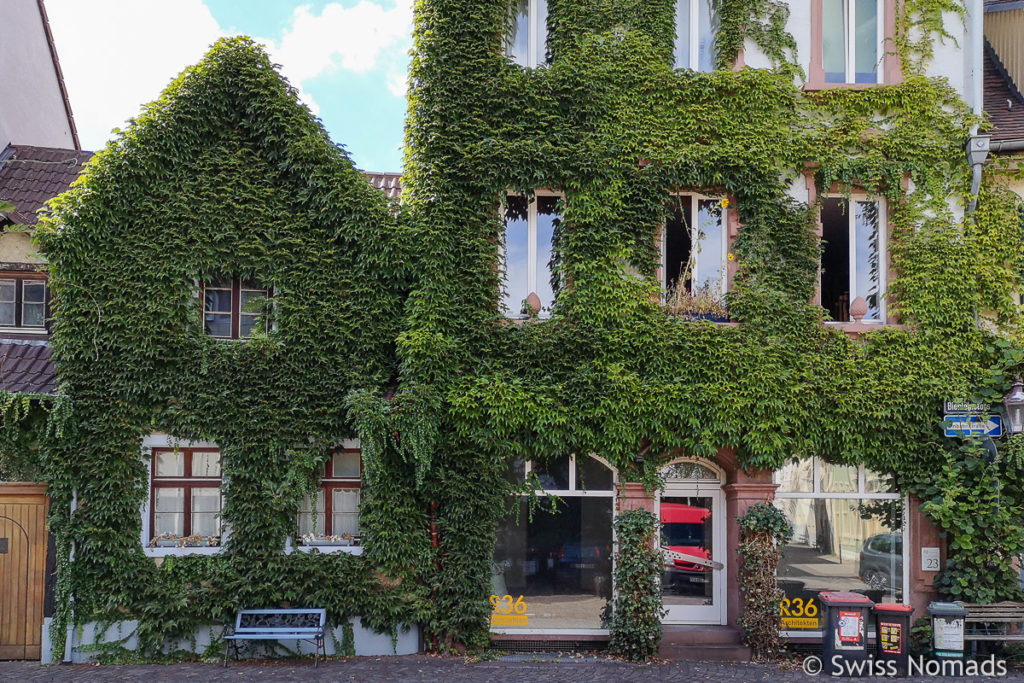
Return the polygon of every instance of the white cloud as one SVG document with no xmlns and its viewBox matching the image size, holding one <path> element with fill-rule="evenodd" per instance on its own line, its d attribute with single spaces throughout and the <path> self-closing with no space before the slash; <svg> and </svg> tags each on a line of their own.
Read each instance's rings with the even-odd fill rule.
<svg viewBox="0 0 1024 683">
<path fill-rule="evenodd" d="M 85 149 L 100 149 L 110 137 L 110 129 L 122 126 L 127 119 L 138 114 L 142 105 L 156 99 L 173 78 L 186 67 L 199 61 L 212 43 L 223 34 L 217 22 L 201 0 L 47 0 L 46 6 L 81 142 Z"/>
<path fill-rule="evenodd" d="M 230 33 L 220 26 L 202 0 L 45 0 L 82 145 L 86 149 L 100 149 L 111 136 L 109 132 L 140 112 L 141 106 L 153 100 L 184 69 L 199 61 L 214 41 Z M 389 9 L 366 0 L 348 8 L 337 2 L 328 3 L 317 16 L 308 5 L 298 6 L 278 38 L 258 38 L 312 111 L 319 114 L 319 106 L 303 88 L 309 80 L 341 70 L 380 73 L 380 82 L 397 97 L 404 97 L 408 47 L 411 43 L 412 0 L 382 0 Z"/>
</svg>

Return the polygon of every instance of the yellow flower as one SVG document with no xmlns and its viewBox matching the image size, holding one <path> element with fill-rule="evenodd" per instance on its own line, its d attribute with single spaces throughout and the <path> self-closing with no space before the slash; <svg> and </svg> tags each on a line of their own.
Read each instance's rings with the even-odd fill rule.
<svg viewBox="0 0 1024 683">
<path fill-rule="evenodd" d="M 735 259 L 735 257 L 733 253 L 728 253 L 728 261 L 734 261 Z"/>
<path fill-rule="evenodd" d="M 729 201 L 727 198 L 723 198 L 720 202 L 720 206 L 723 208 L 727 208 L 729 205 Z"/>
</svg>

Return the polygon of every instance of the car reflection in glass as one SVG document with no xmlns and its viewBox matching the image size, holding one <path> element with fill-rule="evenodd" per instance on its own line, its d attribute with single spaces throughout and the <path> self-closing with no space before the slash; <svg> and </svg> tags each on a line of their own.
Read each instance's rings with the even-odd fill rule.
<svg viewBox="0 0 1024 683">
<path fill-rule="evenodd" d="M 865 540 L 859 556 L 858 577 L 873 590 L 888 591 L 902 591 L 903 585 L 903 540 L 901 534 L 886 533 L 874 535 Z"/>
<path fill-rule="evenodd" d="M 684 504 L 662 502 L 661 507 L 662 535 L 662 548 L 697 557 L 711 559 L 705 540 L 707 526 L 705 522 L 712 512 L 708 509 Z M 663 589 L 671 590 L 678 593 L 692 593 L 696 589 L 704 593 L 704 586 L 708 581 L 707 572 L 709 568 L 684 560 L 670 560 L 671 566 L 665 570 L 663 576 Z"/>
</svg>

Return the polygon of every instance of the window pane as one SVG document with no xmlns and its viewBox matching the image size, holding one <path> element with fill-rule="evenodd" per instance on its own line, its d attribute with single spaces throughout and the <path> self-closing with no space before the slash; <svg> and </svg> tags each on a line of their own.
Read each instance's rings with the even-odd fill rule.
<svg viewBox="0 0 1024 683">
<path fill-rule="evenodd" d="M 693 496 L 689 497 L 662 497 L 660 501 L 661 547 L 665 549 L 707 559 L 714 559 L 713 537 L 712 498 Z M 687 560 L 671 560 L 671 566 L 663 569 L 662 582 L 663 603 L 667 606 L 686 605 L 712 605 L 714 601 L 714 586 L 716 571 Z"/>
<path fill-rule="evenodd" d="M 570 457 L 567 455 L 552 460 L 547 463 L 532 462 L 532 471 L 537 477 L 541 488 L 545 490 L 569 490 L 569 473 Z"/>
<path fill-rule="evenodd" d="M 154 489 L 154 508 L 155 512 L 159 513 L 184 512 L 184 488 L 178 487 L 158 487 Z"/>
<path fill-rule="evenodd" d="M 250 338 L 255 331 L 266 332 L 266 318 L 262 315 L 254 315 L 242 314 L 240 320 L 240 327 L 239 334 L 241 338 Z"/>
<path fill-rule="evenodd" d="M 778 485 L 777 492 L 804 492 L 809 493 L 813 492 L 813 459 L 805 458 L 795 462 L 788 463 L 774 473 L 772 481 Z"/>
<path fill-rule="evenodd" d="M 535 64 L 540 65 L 549 63 L 547 56 L 547 37 L 548 31 L 547 27 L 548 9 L 547 0 L 536 0 L 537 14 L 536 24 L 537 28 L 537 42 L 535 48 Z"/>
<path fill-rule="evenodd" d="M 267 294 L 266 290 L 240 290 L 240 309 L 243 314 L 263 314 L 267 299 Z"/>
<path fill-rule="evenodd" d="M 540 299 L 542 307 L 541 312 L 550 312 L 555 297 L 551 283 L 551 261 L 553 253 L 552 244 L 555 229 L 561 219 L 556 212 L 558 198 L 547 196 L 537 198 L 537 293 Z"/>
<path fill-rule="evenodd" d="M 901 602 L 903 597 L 903 577 L 902 504 L 897 500 L 801 499 L 777 498 L 773 504 L 783 510 L 795 530 L 793 538 L 784 548 L 782 560 L 778 569 L 779 582 L 791 604 L 798 609 L 804 605 L 803 615 L 790 613 L 793 623 L 788 623 L 784 612 L 783 628 L 815 630 L 819 628 L 822 611 L 817 603 L 817 592 L 824 590 L 861 592 L 876 602 Z M 816 615 L 808 620 L 806 605 L 812 601 L 818 607 Z"/>
<path fill-rule="evenodd" d="M 205 291 L 205 310 L 209 312 L 223 312 L 230 313 L 232 309 L 231 306 L 231 289 L 212 289 L 208 287 Z"/>
<path fill-rule="evenodd" d="M 312 511 L 310 505 L 310 500 L 309 496 L 304 496 L 300 509 L 298 520 L 299 532 L 300 536 L 304 536 L 308 534 L 325 535 L 325 526 L 326 520 L 325 516 L 324 493 L 322 489 L 316 493 L 316 523 L 314 528 Z"/>
<path fill-rule="evenodd" d="M 709 72 L 715 69 L 714 32 L 714 18 L 710 0 L 694 0 L 699 3 L 698 10 L 698 70 L 702 72 Z"/>
<path fill-rule="evenodd" d="M 846 0 L 822 0 L 822 43 L 823 69 L 825 73 L 825 81 L 831 83 L 841 83 L 846 81 L 846 25 L 844 5 Z"/>
<path fill-rule="evenodd" d="M 694 283 L 697 291 L 707 291 L 714 294 L 724 294 L 724 265 L 722 211 L 719 200 L 700 200 L 698 206 L 696 245 L 697 243 L 696 267 Z"/>
<path fill-rule="evenodd" d="M 528 66 L 528 22 L 529 0 L 518 0 L 512 24 L 512 33 L 507 37 L 506 51 L 509 57 L 516 63 L 522 66 Z"/>
<path fill-rule="evenodd" d="M 0 302 L 0 325 L 13 326 L 15 323 L 15 305 L 13 302 L 9 303 Z"/>
<path fill-rule="evenodd" d="M 45 305 L 41 303 L 32 303 L 24 302 L 22 312 L 22 325 L 40 327 L 45 324 Z"/>
<path fill-rule="evenodd" d="M 333 508 L 332 535 L 342 535 L 359 536 L 359 511 L 360 493 L 358 489 L 333 489 L 332 494 L 332 504 Z"/>
<path fill-rule="evenodd" d="M 690 0 L 677 0 L 676 4 L 675 15 L 676 26 L 674 50 L 674 68 L 690 68 Z"/>
<path fill-rule="evenodd" d="M 855 238 L 856 242 L 856 291 L 853 298 L 864 297 L 869 310 L 863 319 L 867 320 L 879 320 L 881 313 L 881 301 L 880 274 L 881 264 L 879 244 L 879 228 L 878 203 L 869 201 L 857 201 L 856 206 Z"/>
<path fill-rule="evenodd" d="M 692 233 L 690 224 L 691 206 L 692 198 L 688 196 L 675 197 L 672 203 L 675 208 L 666 224 L 665 241 L 665 262 L 664 283 L 667 291 L 672 292 L 678 285 L 687 289 L 690 276 L 688 269 L 691 256 L 692 242 Z"/>
<path fill-rule="evenodd" d="M 165 534 L 181 537 L 184 533 L 184 529 L 183 525 L 184 517 L 184 513 L 154 513 L 154 518 L 153 537 Z"/>
<path fill-rule="evenodd" d="M 16 284 L 14 280 L 0 280 L 0 302 L 7 303 L 13 303 L 15 300 Z"/>
<path fill-rule="evenodd" d="M 825 198 L 822 203 L 820 214 L 822 229 L 821 282 L 821 305 L 827 309 L 832 320 L 844 322 L 849 320 L 849 306 L 851 302 L 849 289 L 850 277 L 849 242 L 849 221 L 848 206 L 845 199 L 837 198 Z"/>
<path fill-rule="evenodd" d="M 889 474 L 880 473 L 866 468 L 865 473 L 865 492 L 871 493 L 882 492 L 880 493 L 896 492 L 894 477 Z"/>
<path fill-rule="evenodd" d="M 526 615 L 493 613 L 492 625 L 502 628 L 602 628 L 601 615 L 612 595 L 612 499 L 601 497 L 572 497 L 558 501 L 556 513 L 551 511 L 547 500 L 529 515 L 526 499 L 521 499 L 518 509 L 499 522 L 493 567 L 492 592 L 497 596 L 511 595 L 514 601 L 521 594 L 526 605 Z M 509 619 L 518 616 L 517 620 L 499 622 L 499 618 Z"/>
<path fill-rule="evenodd" d="M 209 313 L 205 315 L 205 330 L 211 335 L 217 337 L 223 337 L 227 338 L 231 336 L 231 314 L 211 314 Z"/>
<path fill-rule="evenodd" d="M 821 492 L 836 493 L 852 493 L 858 491 L 858 470 L 856 466 L 836 465 L 820 461 L 819 487 Z"/>
<path fill-rule="evenodd" d="M 877 0 L 855 0 L 856 19 L 855 66 L 856 75 L 855 82 L 860 83 L 874 83 L 878 81 L 877 75 L 878 55 L 878 5 Z"/>
<path fill-rule="evenodd" d="M 194 451 L 192 457 L 192 477 L 203 478 L 217 478 L 221 476 L 220 456 L 219 452 L 199 451 Z"/>
<path fill-rule="evenodd" d="M 503 302 L 506 312 L 512 315 L 520 315 L 524 300 L 530 293 L 528 281 L 528 215 L 527 202 L 525 196 L 509 196 L 506 200 L 505 223 L 505 249 L 506 295 Z"/>
<path fill-rule="evenodd" d="M 161 477 L 184 477 L 184 465 L 185 455 L 183 451 L 158 451 L 156 454 L 156 464 L 154 476 Z M 160 490 L 172 490 L 170 489 L 157 489 Z"/>
<path fill-rule="evenodd" d="M 46 287 L 43 282 L 29 282 L 23 282 L 23 301 L 26 303 L 35 303 L 40 304 L 45 302 L 45 293 Z"/>
<path fill-rule="evenodd" d="M 356 452 L 343 452 L 336 452 L 333 456 L 333 476 L 336 478 L 352 478 L 356 479 L 360 478 L 360 453 Z"/>
<path fill-rule="evenodd" d="M 576 490 L 609 491 L 613 488 L 613 472 L 601 462 L 591 456 L 576 456 Z"/>
<path fill-rule="evenodd" d="M 219 515 L 221 504 L 219 488 L 196 487 L 191 490 L 191 535 L 216 536 L 220 534 L 219 523 Z"/>
</svg>

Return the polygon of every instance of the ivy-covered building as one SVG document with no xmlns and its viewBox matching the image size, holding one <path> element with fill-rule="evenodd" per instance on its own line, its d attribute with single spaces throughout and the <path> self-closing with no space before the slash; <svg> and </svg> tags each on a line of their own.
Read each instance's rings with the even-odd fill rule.
<svg viewBox="0 0 1024 683">
<path fill-rule="evenodd" d="M 778 570 L 784 636 L 820 638 L 820 589 L 854 590 L 921 609 L 936 595 L 983 601 L 1019 596 L 1015 559 L 1023 549 L 1019 441 L 1005 438 L 993 459 L 978 441 L 943 437 L 942 401 L 991 401 L 1005 394 L 1024 357 L 1020 343 L 1021 204 L 995 170 L 973 177 L 963 151 L 983 123 L 981 3 L 698 0 L 424 0 L 417 5 L 400 203 L 379 191 L 398 188 L 393 176 L 366 181 L 250 40 L 222 40 L 91 162 L 82 181 L 56 201 L 36 238 L 49 263 L 59 400 L 42 439 L 57 563 L 52 649 L 73 658 L 98 649 L 220 648 L 220 628 L 242 608 L 303 604 L 327 608 L 338 652 L 437 650 L 501 642 L 604 643 L 626 655 L 747 657 L 760 636 L 741 617 L 745 611 L 742 517 L 757 502 L 772 501 L 793 527 Z"/>
</svg>

